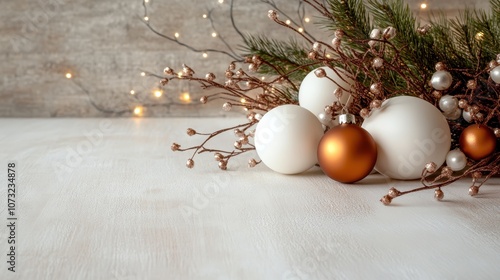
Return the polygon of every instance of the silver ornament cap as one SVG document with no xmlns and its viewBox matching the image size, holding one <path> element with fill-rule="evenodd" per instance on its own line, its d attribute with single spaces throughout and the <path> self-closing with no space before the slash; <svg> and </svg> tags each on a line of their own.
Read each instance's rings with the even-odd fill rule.
<svg viewBox="0 0 500 280">
<path fill-rule="evenodd" d="M 355 124 L 356 122 L 355 116 L 351 114 L 347 113 L 345 114 L 343 114 L 339 115 L 339 124 Z"/>
</svg>

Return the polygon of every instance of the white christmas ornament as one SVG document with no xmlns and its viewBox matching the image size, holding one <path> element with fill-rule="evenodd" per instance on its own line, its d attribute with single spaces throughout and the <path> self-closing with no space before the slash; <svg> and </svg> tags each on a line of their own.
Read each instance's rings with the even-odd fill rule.
<svg viewBox="0 0 500 280">
<path fill-rule="evenodd" d="M 332 104 L 334 101 L 338 101 L 342 104 L 346 104 L 350 93 L 348 91 L 352 88 L 354 81 L 345 75 L 345 71 L 339 68 L 335 68 L 335 71 L 328 67 L 320 67 L 326 72 L 326 77 L 318 78 L 315 73 L 316 69 L 311 72 L 305 77 L 300 86 L 299 93 L 299 105 L 304 108 L 312 112 L 315 116 L 319 116 L 320 113 L 324 113 L 325 107 Z M 339 88 L 339 84 L 345 90 L 341 96 L 340 100 L 335 96 L 334 91 Z M 332 82 L 330 79 L 331 79 L 337 83 Z M 341 76 L 337 75 L 338 72 Z"/>
<path fill-rule="evenodd" d="M 490 73 L 490 76 L 493 81 L 498 84 L 500 84 L 500 66 L 496 66 L 498 67 L 493 68 Z"/>
<path fill-rule="evenodd" d="M 378 172 L 394 179 L 409 180 L 420 178 L 423 169 L 428 162 L 435 162 L 439 168 L 444 162 L 451 145 L 451 134 L 447 121 L 441 112 L 431 104 L 419 98 L 408 96 L 400 96 L 385 100 L 380 108 L 372 111 L 371 115 L 363 121 L 362 127 L 369 132 L 377 143 L 378 151 L 378 156 L 375 168 Z"/>
<path fill-rule="evenodd" d="M 322 125 L 316 116 L 306 109 L 296 105 L 283 105 L 275 108 L 265 114 L 259 122 L 256 128 L 255 135 L 255 145 L 257 153 L 264 164 L 274 171 L 285 174 L 295 174 L 303 172 L 314 166 L 317 162 L 317 147 L 323 135 L 323 130 Z"/>
<path fill-rule="evenodd" d="M 451 168 L 454 171 L 459 171 L 466 167 L 467 162 L 467 158 L 463 152 L 458 149 L 454 149 L 456 150 L 449 151 L 446 157 L 446 162 L 447 166 Z"/>
</svg>

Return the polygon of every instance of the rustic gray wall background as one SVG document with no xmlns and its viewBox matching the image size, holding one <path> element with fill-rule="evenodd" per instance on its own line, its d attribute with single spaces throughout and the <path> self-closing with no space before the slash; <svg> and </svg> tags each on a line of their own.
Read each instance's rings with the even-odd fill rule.
<svg viewBox="0 0 500 280">
<path fill-rule="evenodd" d="M 156 104 L 145 111 L 144 116 L 223 116 L 218 103 L 201 106 L 197 101 L 202 94 L 196 85 L 181 84 L 169 85 L 160 99 L 151 94 L 157 84 L 157 79 L 139 76 L 142 70 L 160 73 L 166 65 L 179 69 L 182 63 L 186 63 L 201 74 L 211 71 L 224 72 L 230 59 L 221 55 L 210 54 L 207 58 L 156 36 L 141 22 L 143 14 L 142 0 L 107 1 L 89 0 L 0 0 L 0 117 L 76 117 L 131 116 L 131 109 L 144 103 Z M 211 37 L 212 29 L 209 22 L 201 16 L 213 7 L 217 31 L 233 46 L 240 44 L 239 38 L 230 25 L 227 18 L 229 7 L 228 0 L 221 4 L 216 0 L 205 1 L 197 0 L 151 0 L 148 4 L 151 24 L 170 36 L 179 31 L 179 40 L 200 48 L 209 47 L 219 49 L 224 47 L 220 41 Z M 269 7 L 258 0 L 236 0 L 235 14 L 238 26 L 245 32 L 289 35 L 266 18 Z M 457 14 L 457 10 L 467 5 L 488 9 L 488 0 L 475 0 L 421 1 L 409 0 L 411 7 L 423 17 L 429 11 L 440 9 L 451 15 Z M 274 0 L 278 5 L 291 15 L 295 15 L 296 0 Z M 194 101 L 190 104 L 183 104 L 179 99 L 179 93 L 189 91 Z M 425 12 L 418 11 L 421 2 L 427 2 L 430 8 Z M 66 72 L 72 73 L 73 79 L 65 79 Z M 307 26 L 309 30 L 316 29 L 310 22 Z M 137 93 L 133 96 L 129 94 L 132 89 Z"/>
</svg>

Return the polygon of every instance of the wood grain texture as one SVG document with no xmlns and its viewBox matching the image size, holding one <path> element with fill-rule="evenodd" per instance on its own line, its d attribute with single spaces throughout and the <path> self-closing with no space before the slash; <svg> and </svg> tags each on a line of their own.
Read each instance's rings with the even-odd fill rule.
<svg viewBox="0 0 500 280">
<path fill-rule="evenodd" d="M 446 201 L 436 202 L 431 191 L 398 198 L 391 207 L 384 206 L 377 200 L 392 186 L 404 190 L 419 186 L 419 181 L 391 181 L 379 175 L 371 175 L 356 185 L 344 185 L 330 180 L 317 169 L 295 176 L 279 175 L 260 165 L 254 169 L 248 169 L 245 162 L 253 155 L 243 156 L 231 163 L 227 172 L 219 171 L 211 155 L 198 157 L 194 171 L 183 167 L 190 154 L 170 152 L 170 142 L 177 141 L 187 147 L 198 139 L 184 135 L 186 127 L 207 131 L 239 123 L 239 119 L 153 119 L 62 119 L 0 119 L 0 157 L 2 161 L 0 171 L 0 217 L 6 218 L 6 163 L 13 160 L 17 162 L 18 184 L 17 273 L 8 272 L 5 261 L 7 232 L 4 225 L 0 230 L 0 279 L 297 279 L 497 279 L 500 274 L 500 180 L 496 177 L 482 187 L 479 197 L 471 198 L 467 193 L 469 181 L 462 181 L 444 189 Z M 230 135 L 214 145 L 230 147 L 234 137 Z"/>
<path fill-rule="evenodd" d="M 230 60 L 226 57 L 212 54 L 206 59 L 179 46 L 161 39 L 148 30 L 140 20 L 142 16 L 142 0 L 110 1 L 84 0 L 12 1 L 0 0 L 0 62 L 0 117 L 77 117 L 118 116 L 105 110 L 109 109 L 120 110 L 133 108 L 136 104 L 130 102 L 128 93 L 131 89 L 149 96 L 157 84 L 156 79 L 140 78 L 139 73 L 144 70 L 160 74 L 166 65 L 179 69 L 184 62 L 196 69 L 199 75 L 213 70 L 221 76 Z M 215 7 L 214 15 L 217 19 L 216 28 L 229 44 L 237 47 L 241 42 L 227 18 L 228 0 L 221 6 L 216 1 L 150 0 L 151 23 L 166 34 L 181 33 L 180 40 L 201 48 L 223 48 L 222 43 L 210 37 L 212 29 L 207 21 L 201 18 L 202 14 Z M 208 106 L 178 104 L 178 94 L 187 89 L 192 93 L 195 100 L 203 94 L 197 86 L 172 85 L 167 88 L 167 95 L 158 101 L 147 98 L 143 102 L 157 102 L 163 105 L 149 109 L 146 116 L 221 116 L 218 103 Z M 247 1 L 236 0 L 235 13 L 238 26 L 245 33 L 272 33 L 274 38 L 287 38 L 290 34 L 267 19 L 268 6 L 257 0 Z M 466 5 L 487 8 L 487 0 L 452 0 L 448 1 L 427 1 L 430 9 L 442 9 L 450 15 L 456 15 L 458 10 Z M 274 0 L 286 12 L 295 16 L 296 1 Z M 76 77 L 71 82 L 64 78 L 64 74 L 69 71 Z M 410 0 L 410 7 L 416 10 L 421 1 Z M 104 110 L 100 111 L 91 105 L 91 101 Z M 326 33 L 317 31 L 318 38 L 324 37 Z M 418 15 L 425 18 L 426 12 Z"/>
</svg>

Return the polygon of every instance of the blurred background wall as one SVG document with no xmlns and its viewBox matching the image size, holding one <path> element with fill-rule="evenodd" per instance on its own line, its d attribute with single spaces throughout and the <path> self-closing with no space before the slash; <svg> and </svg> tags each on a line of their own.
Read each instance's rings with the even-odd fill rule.
<svg viewBox="0 0 500 280">
<path fill-rule="evenodd" d="M 143 71 L 161 74 L 166 65 L 179 70 L 183 62 L 195 69 L 196 73 L 202 75 L 208 72 L 223 73 L 231 59 L 227 56 L 210 53 L 205 58 L 202 53 L 194 53 L 179 45 L 161 38 L 150 31 L 143 22 L 145 14 L 143 4 L 147 6 L 149 23 L 166 35 L 173 36 L 178 33 L 178 40 L 198 48 L 226 49 L 220 37 L 241 54 L 241 40 L 229 22 L 229 0 L 144 0 L 99 1 L 95 0 L 0 0 L 0 117 L 120 117 L 133 116 L 135 107 L 144 108 L 138 115 L 149 117 L 190 116 L 221 116 L 229 114 L 221 111 L 219 103 L 200 105 L 198 99 L 203 94 L 196 84 L 177 83 L 168 85 L 159 97 L 154 96 L 159 84 L 156 78 L 140 75 Z M 274 2 L 293 18 L 296 14 L 297 0 L 235 0 L 234 12 L 236 23 L 243 32 L 255 34 L 261 33 L 270 34 L 274 37 L 286 38 L 292 34 L 272 23 L 267 16 L 269 5 L 263 2 Z M 441 10 L 448 16 L 456 16 L 465 6 L 488 9 L 488 0 L 408 0 L 409 5 L 420 18 L 425 19 L 429 13 Z M 303 24 L 306 29 L 314 33 L 326 35 L 315 30 L 313 14 L 311 14 L 311 21 Z M 202 17 L 210 11 L 214 27 L 208 19 Z M 426 10 L 421 8 L 422 2 L 427 4 Z"/>
</svg>

